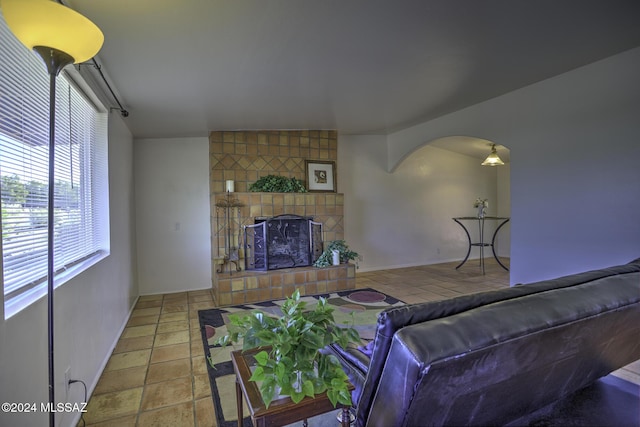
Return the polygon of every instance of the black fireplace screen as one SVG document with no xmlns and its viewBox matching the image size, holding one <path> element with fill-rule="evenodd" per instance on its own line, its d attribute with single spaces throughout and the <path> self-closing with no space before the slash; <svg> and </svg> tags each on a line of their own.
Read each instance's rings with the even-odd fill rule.
<svg viewBox="0 0 640 427">
<path fill-rule="evenodd" d="M 245 270 L 271 270 L 312 265 L 322 253 L 322 223 L 314 222 L 312 217 L 306 217 L 295 215 L 280 215 L 275 217 L 265 218 L 255 218 L 255 225 L 248 225 L 244 227 L 245 257 Z"/>
</svg>

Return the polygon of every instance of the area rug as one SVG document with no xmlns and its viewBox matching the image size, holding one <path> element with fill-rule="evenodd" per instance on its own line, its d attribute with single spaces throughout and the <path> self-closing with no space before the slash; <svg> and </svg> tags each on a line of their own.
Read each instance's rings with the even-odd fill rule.
<svg viewBox="0 0 640 427">
<path fill-rule="evenodd" d="M 214 345 L 215 340 L 228 332 L 226 326 L 229 322 L 228 315 L 245 311 L 259 310 L 267 314 L 278 316 L 282 315 L 280 308 L 284 300 L 273 301 L 204 310 L 199 310 L 199 320 L 206 358 L 211 361 L 207 366 L 217 422 L 219 427 L 237 427 L 237 412 L 235 390 L 235 376 L 230 356 L 231 351 L 242 348 L 238 345 L 224 348 Z M 372 289 L 367 288 L 301 297 L 301 300 L 307 301 L 307 307 L 311 309 L 321 296 L 327 299 L 327 304 L 334 307 L 334 318 L 338 324 L 349 325 L 353 322 L 353 326 L 359 333 L 362 339 L 366 341 L 373 339 L 376 326 L 378 313 L 391 306 L 405 305 L 402 301 Z M 252 425 L 250 417 L 245 417 L 242 424 L 247 427 Z M 244 402 L 244 413 L 249 412 Z M 309 425 L 314 426 L 311 419 Z"/>
</svg>

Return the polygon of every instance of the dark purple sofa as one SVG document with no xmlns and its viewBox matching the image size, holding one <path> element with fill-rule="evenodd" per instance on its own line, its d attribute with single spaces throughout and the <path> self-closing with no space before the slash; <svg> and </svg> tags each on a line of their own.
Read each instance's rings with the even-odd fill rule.
<svg viewBox="0 0 640 427">
<path fill-rule="evenodd" d="M 390 308 L 380 314 L 370 356 L 355 348 L 331 347 L 325 350 L 337 356 L 354 385 L 353 397 L 357 426 L 515 425 L 566 425 L 571 419 L 579 424 L 603 415 L 613 425 L 640 425 L 638 386 L 605 375 L 640 358 L 640 258 L 627 264 L 500 290 L 480 293 L 441 301 Z M 620 410 L 605 406 L 624 405 Z"/>
</svg>

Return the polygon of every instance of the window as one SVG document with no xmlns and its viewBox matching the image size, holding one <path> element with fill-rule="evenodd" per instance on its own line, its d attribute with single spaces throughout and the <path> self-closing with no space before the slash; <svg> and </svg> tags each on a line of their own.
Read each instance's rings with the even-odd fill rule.
<svg viewBox="0 0 640 427">
<path fill-rule="evenodd" d="M 38 56 L 27 50 L 11 33 L 3 19 L 0 19 L 0 127 L 0 171 L 2 246 L 2 274 L 5 319 L 9 317 L 47 293 L 47 216 L 49 112 L 49 77 Z M 60 285 L 109 253 L 107 143 L 107 113 L 100 111 L 78 87 L 68 73 L 63 71 L 56 80 L 56 113 L 54 225 L 54 253 L 55 287 Z"/>
</svg>

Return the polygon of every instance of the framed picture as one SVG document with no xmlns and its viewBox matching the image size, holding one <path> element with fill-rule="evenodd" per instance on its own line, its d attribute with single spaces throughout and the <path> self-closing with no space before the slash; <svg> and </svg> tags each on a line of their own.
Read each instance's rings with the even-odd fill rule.
<svg viewBox="0 0 640 427">
<path fill-rule="evenodd" d="M 331 192 L 336 192 L 336 178 L 335 161 L 306 160 L 305 165 L 307 181 L 307 187 L 308 191 Z"/>
</svg>

